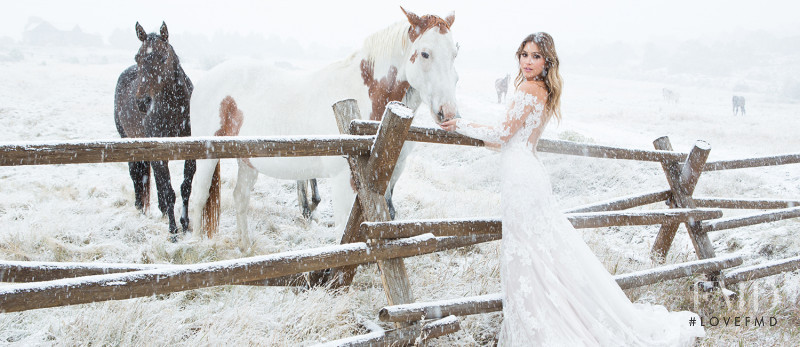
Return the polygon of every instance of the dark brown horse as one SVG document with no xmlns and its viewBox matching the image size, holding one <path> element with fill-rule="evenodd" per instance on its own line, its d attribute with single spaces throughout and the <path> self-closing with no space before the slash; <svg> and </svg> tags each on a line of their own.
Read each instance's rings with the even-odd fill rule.
<svg viewBox="0 0 800 347">
<path fill-rule="evenodd" d="M 162 23 L 159 34 L 145 32 L 141 25 L 136 22 L 136 33 L 142 44 L 135 57 L 136 64 L 126 69 L 119 77 L 115 94 L 115 123 L 121 137 L 168 137 L 191 136 L 190 115 L 190 99 L 193 89 L 192 83 L 180 65 L 178 57 L 168 41 L 168 32 L 166 24 Z M 170 175 L 167 161 L 142 162 L 129 162 L 129 169 L 135 192 L 135 206 L 145 213 L 149 207 L 150 171 L 151 167 L 157 185 L 159 210 L 169 219 L 169 230 L 174 241 L 177 233 L 177 228 L 174 215 L 175 193 L 171 185 Z M 180 220 L 184 231 L 189 230 L 188 202 L 196 166 L 194 160 L 186 160 L 184 166 L 184 180 L 181 186 L 183 209 Z"/>
</svg>

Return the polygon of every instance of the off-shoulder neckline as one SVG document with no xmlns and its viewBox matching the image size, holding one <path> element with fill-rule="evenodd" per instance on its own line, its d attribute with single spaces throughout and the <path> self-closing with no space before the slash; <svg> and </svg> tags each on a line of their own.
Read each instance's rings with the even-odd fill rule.
<svg viewBox="0 0 800 347">
<path fill-rule="evenodd" d="M 520 89 L 517 89 L 514 94 L 515 98 L 518 94 L 522 94 L 523 97 L 529 97 L 533 99 L 533 103 L 538 104 L 543 104 L 544 102 L 540 100 L 539 101 L 539 97 L 533 94 L 527 92 Z"/>
</svg>

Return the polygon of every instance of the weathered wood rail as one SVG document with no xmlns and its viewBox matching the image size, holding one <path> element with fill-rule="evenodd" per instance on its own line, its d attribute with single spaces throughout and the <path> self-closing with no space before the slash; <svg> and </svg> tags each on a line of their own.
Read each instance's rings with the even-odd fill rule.
<svg viewBox="0 0 800 347">
<path fill-rule="evenodd" d="M 204 264 L 176 265 L 0 262 L 0 281 L 19 283 L 0 286 L 0 313 L 109 300 L 118 300 L 220 285 L 314 285 L 345 286 L 350 284 L 359 264 L 378 262 L 389 307 L 415 306 L 411 284 L 402 259 L 501 239 L 502 226 L 498 219 L 390 221 L 383 196 L 404 141 L 475 146 L 483 146 L 483 142 L 439 129 L 411 126 L 412 113 L 399 104 L 388 105 L 382 122 L 360 120 L 358 109 L 351 100 L 337 103 L 333 107 L 342 134 L 329 136 L 124 139 L 96 141 L 33 142 L 0 144 L 0 166 L 64 164 L 219 158 L 322 156 L 347 156 L 358 194 L 340 245 Z M 696 274 L 708 274 L 728 285 L 800 268 L 800 258 L 796 257 L 722 272 L 743 262 L 739 257 L 716 257 L 708 232 L 800 217 L 800 200 L 739 199 L 692 196 L 702 172 L 800 163 L 800 153 L 757 158 L 706 162 L 711 146 L 699 140 L 688 154 L 674 151 L 667 137 L 654 141 L 655 150 L 632 149 L 545 139 L 540 140 L 538 151 L 599 158 L 660 162 L 670 188 L 579 206 L 565 211 L 566 216 L 576 229 L 628 225 L 662 225 L 651 252 L 655 259 L 664 259 L 680 224 L 685 224 L 699 259 L 695 262 L 666 266 L 615 277 L 623 289 Z M 449 315 L 471 314 L 469 309 L 438 305 L 439 316 L 414 313 L 412 320 L 395 318 L 384 320 L 398 323 L 395 329 L 333 342 L 343 345 L 405 344 L 415 343 L 459 329 L 458 319 Z M 488 312 L 503 308 L 495 296 L 472 300 L 471 312 Z M 722 209 L 770 209 L 775 211 L 722 220 Z M 659 202 L 667 202 L 669 210 L 622 211 Z M 423 317 L 437 321 L 408 324 Z"/>
<path fill-rule="evenodd" d="M 96 163 L 140 161 L 206 159 L 218 158 L 269 157 L 326 156 L 368 154 L 376 136 L 358 136 L 340 135 L 335 136 L 255 137 L 215 137 L 136 139 L 131 138 L 95 141 L 34 142 L 7 144 L 0 144 L 0 166 Z"/>
<path fill-rule="evenodd" d="M 467 236 L 485 234 L 501 234 L 502 224 L 499 219 L 452 219 L 450 220 L 424 220 L 380 222 L 365 222 L 360 225 L 359 231 L 369 239 L 382 239 L 408 237 L 429 233 L 439 236 Z M 703 220 L 719 218 L 723 215 L 721 210 L 707 209 L 674 209 L 670 210 L 633 211 L 627 212 L 602 212 L 568 213 L 564 215 L 575 228 L 593 228 L 615 226 L 648 225 L 670 222 L 678 223 L 693 220 Z"/>
<path fill-rule="evenodd" d="M 379 320 L 394 322 L 401 321 L 416 321 L 424 319 L 435 319 L 451 315 L 460 316 L 499 311 L 502 310 L 502 294 L 498 293 L 479 296 L 438 301 L 431 303 L 417 303 L 404 305 L 386 306 L 379 311 Z M 613 276 L 622 289 L 639 287 L 663 281 L 676 279 L 704 273 L 712 272 L 741 265 L 743 261 L 739 255 L 714 259 L 701 260 L 679 264 L 664 266 L 628 274 Z"/>
<path fill-rule="evenodd" d="M 334 341 L 318 345 L 315 347 L 336 346 L 346 346 L 350 347 L 359 346 L 389 346 L 412 345 L 425 345 L 425 342 L 436 337 L 452 333 L 460 330 L 460 322 L 458 318 L 454 316 L 450 316 L 426 322 L 422 325 L 412 325 L 407 327 L 384 331 L 377 331 L 365 335 L 361 335 Z"/>
<path fill-rule="evenodd" d="M 458 248 L 477 243 L 499 240 L 501 236 L 501 222 L 497 219 L 454 219 L 450 220 L 421 220 L 415 221 L 363 222 L 358 231 L 368 239 L 407 239 L 428 234 L 436 237 L 435 251 Z M 0 261 L 0 282 L 39 282 L 86 276 L 139 272 L 155 270 L 168 271 L 187 271 L 187 266 L 167 264 L 116 264 Z M 567 214 L 568 219 L 579 228 L 584 228 L 614 225 L 631 225 L 658 224 L 664 216 L 678 220 L 719 218 L 722 212 L 718 210 L 665 210 L 665 212 L 601 213 Z M 276 254 L 272 257 L 283 258 L 285 263 L 296 262 L 295 267 L 298 271 L 282 273 L 255 279 L 215 280 L 212 283 L 238 284 L 280 278 L 320 269 L 308 269 L 308 265 L 303 265 L 309 258 L 303 257 L 292 260 L 288 254 Z M 363 264 L 357 254 L 345 251 L 343 256 L 353 257 L 354 264 Z M 244 260 L 249 268 L 260 266 L 257 259 L 248 258 Z M 207 269 L 215 268 L 215 264 L 205 264 L 201 266 Z M 428 252 L 431 248 L 422 248 L 420 252 Z M 334 262 L 339 261 L 337 256 Z"/>
<path fill-rule="evenodd" d="M 0 312 L 12 312 L 101 301 L 127 299 L 249 281 L 260 280 L 340 266 L 364 263 L 436 252 L 437 238 L 429 234 L 411 238 L 386 242 L 376 245 L 368 245 L 364 243 L 354 243 L 255 257 L 189 265 L 175 265 L 167 267 L 113 274 L 89 276 L 40 282 L 13 284 L 0 287 Z"/>
</svg>

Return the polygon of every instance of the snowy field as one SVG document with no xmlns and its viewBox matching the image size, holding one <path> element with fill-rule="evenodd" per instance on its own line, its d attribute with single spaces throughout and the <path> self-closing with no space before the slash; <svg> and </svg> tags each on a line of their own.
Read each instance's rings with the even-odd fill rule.
<svg viewBox="0 0 800 347">
<path fill-rule="evenodd" d="M 235 181 L 235 161 L 223 160 L 221 233 L 212 240 L 199 240 L 186 235 L 176 243 L 168 242 L 167 224 L 156 208 L 155 193 L 148 216 L 140 214 L 133 205 L 133 192 L 126 163 L 0 167 L 0 260 L 168 264 L 190 264 L 310 248 L 338 243 L 342 233 L 334 227 L 329 181 L 319 180 L 323 200 L 310 222 L 303 219 L 296 201 L 295 182 L 260 177 L 253 194 L 249 216 L 255 247 L 247 252 L 239 251 L 231 195 Z M 308 345 L 366 333 L 386 301 L 375 264 L 360 267 L 352 287 L 339 291 L 233 286 L 225 286 L 152 297 L 0 314 L 0 344 L 29 345 Z M 544 137 L 650 150 L 654 139 L 668 134 L 676 151 L 688 151 L 698 139 L 711 143 L 710 161 L 800 152 L 800 102 L 778 94 L 767 81 L 746 76 L 735 79 L 659 73 L 643 76 L 615 75 L 571 68 L 567 59 L 561 71 L 565 80 L 562 124 L 551 123 Z M 0 142 L 118 139 L 113 119 L 113 92 L 119 73 L 133 62 L 133 51 L 108 48 L 70 49 L 18 46 L 0 48 L 0 56 L 23 57 L 0 62 Z M 499 216 L 498 154 L 484 149 L 444 145 L 418 144 L 394 193 L 399 219 L 488 217 Z M 790 345 L 799 338 L 798 272 L 764 278 L 741 290 L 762 295 L 741 300 L 747 309 L 726 309 L 720 298 L 694 299 L 686 279 L 629 291 L 632 300 L 664 304 L 670 309 L 696 310 L 702 316 L 779 316 L 777 327 L 710 327 L 703 345 L 757 344 Z M 540 155 L 550 173 L 554 191 L 563 209 L 621 196 L 669 188 L 659 164 L 545 154 Z M 408 259 L 406 265 L 417 301 L 426 301 L 499 292 L 498 242 Z M 704 173 L 694 196 L 745 198 L 800 199 L 800 165 Z M 800 255 L 800 220 L 796 219 L 711 233 L 717 255 L 740 254 L 751 264 Z M 647 256 L 659 226 L 584 229 L 580 232 L 613 274 L 655 267 Z M 463 117 L 483 121 L 503 114 L 504 107 L 497 104 L 493 81 L 507 71 L 472 65 L 459 67 L 458 106 Z M 490 345 L 500 329 L 500 313 L 464 318 L 460 332 L 433 341 L 430 345 Z M 673 263 L 697 259 L 684 228 L 680 228 L 667 261 Z M 199 81 L 209 66 L 197 60 L 184 59 L 184 67 L 192 80 Z M 731 95 L 747 96 L 747 116 L 731 116 Z M 678 104 L 664 102 L 661 88 L 676 90 L 681 96 Z M 182 162 L 171 162 L 173 186 L 179 189 Z M 430 114 L 418 113 L 414 124 L 432 126 Z M 725 217 L 753 211 L 725 211 Z M 643 208 L 666 208 L 662 203 Z"/>
</svg>

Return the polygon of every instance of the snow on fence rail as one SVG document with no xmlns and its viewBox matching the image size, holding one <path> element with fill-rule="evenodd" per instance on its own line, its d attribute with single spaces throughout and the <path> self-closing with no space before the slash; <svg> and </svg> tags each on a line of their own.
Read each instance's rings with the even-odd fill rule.
<svg viewBox="0 0 800 347">
<path fill-rule="evenodd" d="M 270 255 L 189 265 L 174 265 L 166 267 L 128 272 L 28 283 L 13 284 L 0 287 L 0 312 L 10 312 L 110 300 L 116 300 L 155 295 L 228 284 L 279 277 L 296 273 L 327 269 L 327 268 L 430 253 L 436 251 L 437 238 L 429 234 L 373 245 L 354 243 L 287 252 Z"/>
<path fill-rule="evenodd" d="M 793 164 L 800 163 L 800 154 L 785 154 L 783 155 L 755 158 L 732 160 L 728 160 L 706 163 L 703 168 L 703 171 L 710 171 L 725 170 L 771 166 Z"/>
<path fill-rule="evenodd" d="M 733 269 L 733 270 L 725 274 L 724 280 L 725 284 L 729 286 L 736 283 L 774 275 L 784 272 L 796 270 L 800 268 L 800 256 L 793 257 L 745 267 Z"/>
<path fill-rule="evenodd" d="M 451 315 L 460 316 L 499 311 L 502 310 L 502 294 L 497 293 L 472 297 L 438 301 L 434 302 L 421 302 L 417 303 L 384 307 L 379 312 L 379 320 L 389 322 L 408 322 L 426 319 L 435 319 Z M 613 276 L 622 289 L 628 289 L 689 276 L 696 274 L 716 271 L 741 265 L 743 261 L 739 255 L 720 258 L 701 260 L 660 267 L 632 273 Z"/>
<path fill-rule="evenodd" d="M 372 332 L 368 334 L 351 337 L 320 344 L 314 347 L 345 346 L 349 347 L 362 346 L 366 347 L 379 346 L 393 346 L 424 345 L 427 340 L 437 337 L 455 332 L 460 330 L 460 322 L 458 318 L 454 316 L 449 316 L 439 319 L 428 321 L 421 325 L 412 325 L 407 327 L 389 330 L 381 330 Z"/>
<path fill-rule="evenodd" d="M 355 155 L 368 154 L 376 136 L 360 136 L 338 135 L 334 136 L 256 137 L 204 137 L 182 138 L 132 138 L 95 141 L 33 142 L 21 142 L 0 144 L 0 166 L 92 163 L 142 161 L 254 157 L 281 157 Z"/>
<path fill-rule="evenodd" d="M 441 251 L 489 241 L 499 240 L 501 236 L 501 221 L 497 219 L 452 219 L 444 220 L 393 221 L 389 222 L 363 222 L 359 230 L 369 239 L 395 239 L 415 237 L 427 234 L 431 234 L 437 237 L 435 251 Z M 164 264 L 119 264 L 0 261 L 0 282 L 35 282 L 77 277 L 152 270 L 158 269 L 162 270 L 173 269 L 180 271 L 180 265 Z M 577 228 L 584 228 L 613 225 L 630 225 L 659 224 L 662 217 L 679 221 L 684 221 L 692 218 L 698 220 L 716 218 L 722 215 L 720 210 L 675 210 L 617 213 L 597 213 L 567 214 L 568 218 Z M 225 283 L 235 284 L 279 278 L 279 275 L 262 278 Z M 296 268 L 304 270 L 301 272 L 281 274 L 282 277 L 299 274 L 310 270 L 303 269 L 299 263 Z M 282 281 L 275 284 L 286 283 Z"/>
<path fill-rule="evenodd" d="M 502 226 L 500 219 L 448 219 L 378 222 L 365 222 L 361 224 L 359 231 L 369 239 L 386 239 L 408 237 L 431 233 L 437 236 L 469 236 L 485 234 L 501 234 Z M 719 218 L 723 215 L 721 210 L 707 209 L 671 209 L 663 210 L 612 212 L 567 213 L 566 216 L 575 228 L 593 228 L 613 226 L 640 225 L 645 225 L 686 222 L 692 220 L 703 220 Z"/>
<path fill-rule="evenodd" d="M 792 208 L 780 209 L 770 212 L 756 214 L 750 215 L 704 222 L 702 224 L 702 231 L 707 232 L 735 228 L 752 225 L 772 222 L 787 219 L 796 218 L 800 217 L 800 207 L 794 207 Z"/>
</svg>

